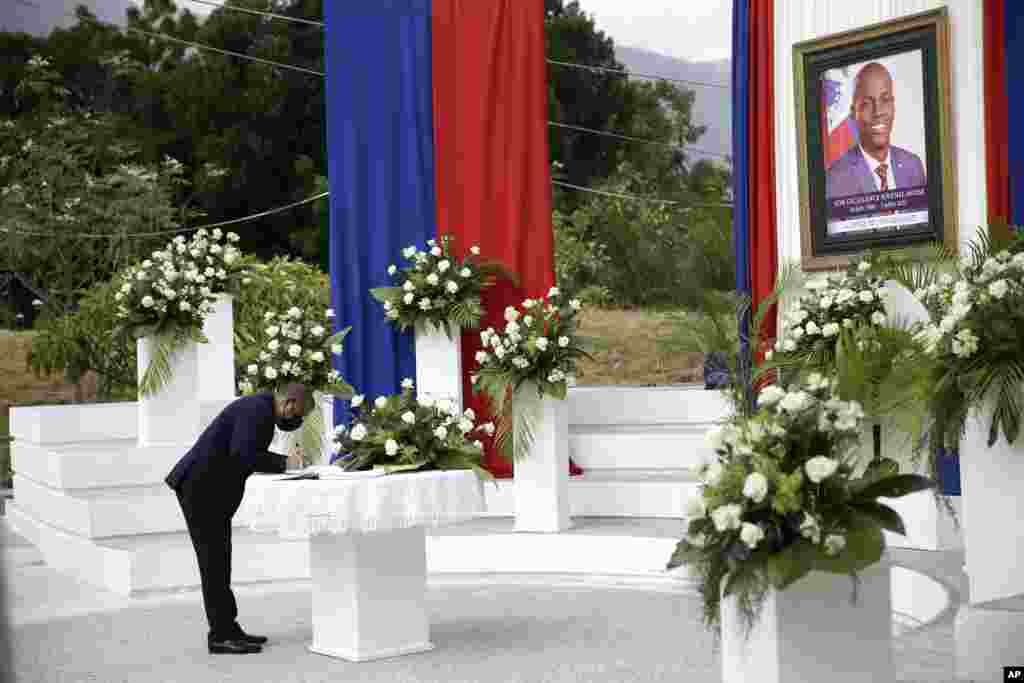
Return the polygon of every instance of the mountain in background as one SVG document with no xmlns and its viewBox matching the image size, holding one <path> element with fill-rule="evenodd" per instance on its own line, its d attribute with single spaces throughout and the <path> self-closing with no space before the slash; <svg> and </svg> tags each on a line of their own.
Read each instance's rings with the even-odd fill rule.
<svg viewBox="0 0 1024 683">
<path fill-rule="evenodd" d="M 22 32 L 41 37 L 47 35 L 55 28 L 66 28 L 76 23 L 73 10 L 79 5 L 86 5 L 100 21 L 121 25 L 125 24 L 125 10 L 133 4 L 132 0 L 27 0 L 33 4 L 22 3 L 17 0 L 0 0 L 0 32 Z"/>
<path fill-rule="evenodd" d="M 722 85 L 727 87 L 711 87 L 694 84 L 679 84 L 696 92 L 693 116 L 695 124 L 708 126 L 705 134 L 694 146 L 718 154 L 730 155 L 732 130 L 731 117 L 731 60 L 726 59 L 706 62 L 696 62 L 679 59 L 641 48 L 616 45 L 615 50 L 616 59 L 632 72 L 696 82 Z"/>
</svg>

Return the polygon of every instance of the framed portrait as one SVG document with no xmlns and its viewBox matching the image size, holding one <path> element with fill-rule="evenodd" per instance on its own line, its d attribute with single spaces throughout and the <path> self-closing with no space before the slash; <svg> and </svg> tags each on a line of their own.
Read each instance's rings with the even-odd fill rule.
<svg viewBox="0 0 1024 683">
<path fill-rule="evenodd" d="M 853 256 L 868 250 L 897 248 L 937 240 L 956 250 L 956 201 L 951 126 L 948 13 L 944 8 L 794 45 L 794 58 L 799 166 L 802 266 L 809 271 L 844 267 Z"/>
</svg>

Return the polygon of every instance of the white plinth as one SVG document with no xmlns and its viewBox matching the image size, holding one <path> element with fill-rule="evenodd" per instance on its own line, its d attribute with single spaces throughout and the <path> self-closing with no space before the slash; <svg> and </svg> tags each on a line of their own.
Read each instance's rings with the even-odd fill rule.
<svg viewBox="0 0 1024 683">
<path fill-rule="evenodd" d="M 173 354 L 171 362 L 172 375 L 169 381 L 157 392 L 148 396 L 139 396 L 138 407 L 138 443 L 143 446 L 192 443 L 197 435 L 200 415 L 200 404 L 197 398 L 199 387 L 199 344 L 188 340 Z M 140 383 L 152 357 L 153 339 L 145 336 L 137 341 L 137 370 Z"/>
<path fill-rule="evenodd" d="M 515 531 L 555 533 L 572 527 L 569 511 L 568 475 L 569 459 L 568 411 L 567 401 L 549 398 L 537 399 L 535 386 L 527 384 L 522 386 L 514 401 L 514 419 L 520 421 L 525 413 L 533 416 L 533 443 L 526 458 L 514 462 Z"/>
<path fill-rule="evenodd" d="M 860 574 L 857 604 L 851 604 L 852 584 L 850 577 L 814 571 L 783 592 L 773 592 L 768 596 L 759 620 L 746 641 L 736 610 L 734 596 L 722 601 L 722 683 L 858 683 L 893 680 L 891 645 L 891 582 L 889 565 L 883 561 Z"/>
<path fill-rule="evenodd" d="M 1011 527 L 1024 518 L 1024 437 L 1019 437 L 1015 444 L 1009 446 L 1001 433 L 999 439 L 991 448 L 986 445 L 991 412 L 986 410 L 979 412 L 973 411 L 967 421 L 960 461 L 962 483 L 963 529 L 966 570 L 969 582 L 969 599 L 972 606 L 995 608 L 1024 601 L 1024 534 Z M 1024 640 L 1018 650 L 1024 653 Z"/>
<path fill-rule="evenodd" d="M 312 615 L 313 633 L 312 652 L 353 661 L 365 661 L 431 650 L 425 594 L 426 580 L 426 549 L 424 528 L 417 527 L 380 533 L 332 535 L 322 534 L 310 536 L 310 564 L 313 593 Z"/>
<path fill-rule="evenodd" d="M 424 324 L 416 326 L 415 335 L 416 377 L 417 395 L 438 399 L 445 398 L 451 401 L 462 411 L 462 379 L 461 332 L 458 328 L 453 329 L 451 338 L 442 330 L 431 324 Z"/>
<path fill-rule="evenodd" d="M 199 345 L 199 400 L 231 399 L 235 396 L 234 338 L 233 321 L 233 296 L 221 293 L 217 295 L 213 310 L 204 320 L 203 333 L 209 343 Z"/>
<path fill-rule="evenodd" d="M 1024 666 L 1024 611 L 989 610 L 963 605 L 958 612 L 955 624 L 956 652 L 956 676 L 958 680 L 980 681 L 1003 681 L 1003 666 Z"/>
</svg>

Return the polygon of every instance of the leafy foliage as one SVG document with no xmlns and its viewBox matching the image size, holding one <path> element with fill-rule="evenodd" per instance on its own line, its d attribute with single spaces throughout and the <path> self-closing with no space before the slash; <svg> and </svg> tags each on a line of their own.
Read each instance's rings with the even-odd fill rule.
<svg viewBox="0 0 1024 683">
<path fill-rule="evenodd" d="M 750 632 L 769 590 L 783 590 L 813 570 L 853 575 L 879 561 L 885 546 L 882 529 L 905 532 L 898 514 L 876 499 L 898 497 L 932 487 L 931 480 L 915 475 L 893 475 L 885 465 L 872 463 L 862 478 L 855 477 L 863 412 L 859 403 L 842 401 L 834 394 L 834 382 L 815 373 L 804 384 L 787 391 L 771 384 L 758 397 L 759 407 L 751 415 L 738 415 L 723 427 L 712 428 L 707 437 L 716 455 L 698 469 L 703 482 L 699 493 L 689 503 L 687 532 L 668 562 L 669 569 L 692 564 L 698 573 L 706 625 L 718 630 L 721 598 L 736 594 L 742 623 Z"/>
<path fill-rule="evenodd" d="M 493 433 L 494 426 L 489 423 L 477 426 L 472 409 L 460 415 L 452 403 L 446 400 L 437 401 L 428 397 L 416 397 L 412 380 L 406 379 L 400 395 L 378 397 L 371 406 L 361 394 L 351 400 L 353 417 L 349 427 L 339 426 L 336 432 L 336 442 L 340 455 L 337 464 L 348 471 L 382 467 L 391 471 L 419 471 L 433 469 L 472 469 L 482 478 L 493 478 L 480 464 L 483 451 L 481 441 L 469 441 L 473 432 Z"/>
</svg>

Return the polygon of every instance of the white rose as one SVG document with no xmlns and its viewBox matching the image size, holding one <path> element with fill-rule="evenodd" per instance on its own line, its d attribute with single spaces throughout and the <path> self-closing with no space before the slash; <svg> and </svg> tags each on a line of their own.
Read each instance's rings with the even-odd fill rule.
<svg viewBox="0 0 1024 683">
<path fill-rule="evenodd" d="M 814 483 L 819 483 L 833 474 L 838 467 L 838 461 L 824 456 L 817 456 L 812 458 L 805 463 L 805 470 L 810 480 Z"/>
<path fill-rule="evenodd" d="M 405 304 L 410 304 L 410 305 L 414 302 L 415 298 L 414 294 L 410 292 L 404 295 L 403 300 Z"/>
<path fill-rule="evenodd" d="M 535 342 L 537 349 L 541 351 L 546 351 L 549 345 L 549 340 L 545 337 L 539 337 Z"/>
<path fill-rule="evenodd" d="M 409 378 L 404 378 L 401 383 L 401 387 L 404 389 L 411 389 L 414 387 L 414 383 L 413 379 Z"/>
<path fill-rule="evenodd" d="M 764 499 L 768 492 L 769 485 L 765 476 L 758 472 L 753 472 L 746 477 L 743 488 L 743 495 L 756 503 L 761 503 Z"/>
<path fill-rule="evenodd" d="M 707 513 L 706 505 L 702 494 L 699 493 L 692 496 L 687 500 L 686 509 L 686 516 L 690 519 L 700 519 L 705 517 Z"/>
<path fill-rule="evenodd" d="M 385 443 L 385 451 L 388 456 L 393 456 L 397 454 L 399 449 L 398 443 L 392 439 L 388 439 Z"/>
<path fill-rule="evenodd" d="M 434 273 L 430 273 L 426 279 L 428 283 L 432 286 L 436 286 L 439 281 L 438 275 Z"/>
<path fill-rule="evenodd" d="M 317 351 L 311 354 L 311 359 L 315 362 L 323 362 L 325 358 L 323 352 Z"/>
<path fill-rule="evenodd" d="M 294 358 L 297 358 L 301 356 L 302 350 L 301 346 L 296 344 L 289 345 L 288 351 L 289 355 Z"/>
<path fill-rule="evenodd" d="M 419 305 L 420 309 L 425 311 L 430 309 L 432 305 L 431 300 L 427 297 L 425 297 L 420 300 Z"/>
<path fill-rule="evenodd" d="M 741 525 L 740 538 L 750 549 L 755 549 L 760 542 L 766 536 L 763 530 L 760 526 L 745 522 Z"/>
<path fill-rule="evenodd" d="M 459 287 L 457 283 L 453 281 L 449 280 L 446 285 L 446 288 L 448 292 L 453 294 L 458 292 Z"/>
<path fill-rule="evenodd" d="M 988 291 L 995 299 L 1002 299 L 1006 294 L 1008 290 L 1008 281 L 1000 279 L 993 282 L 989 285 Z"/>
<path fill-rule="evenodd" d="M 711 512 L 711 517 L 717 531 L 722 532 L 734 529 L 740 528 L 741 524 L 742 508 L 739 504 L 729 504 L 718 507 Z"/>
<path fill-rule="evenodd" d="M 472 430 L 474 426 L 472 421 L 467 418 L 460 418 L 457 423 L 459 429 L 464 435 Z"/>
<path fill-rule="evenodd" d="M 582 306 L 581 302 L 577 299 L 573 299 L 568 303 L 570 303 L 570 307 L 574 310 L 580 310 Z"/>
<path fill-rule="evenodd" d="M 339 355 L 343 352 L 343 348 L 341 344 L 336 343 L 331 345 L 330 349 L 333 354 Z"/>
<path fill-rule="evenodd" d="M 471 408 L 467 408 L 463 413 L 464 417 L 470 420 L 475 420 L 476 418 L 475 412 Z"/>
<path fill-rule="evenodd" d="M 786 392 L 775 384 L 765 387 L 758 396 L 758 403 L 763 405 L 770 406 L 776 403 L 786 396 Z"/>
<path fill-rule="evenodd" d="M 251 364 L 247 366 L 247 370 L 248 374 L 253 375 L 258 375 L 258 365 L 254 364 Z"/>
<path fill-rule="evenodd" d="M 413 283 L 412 282 L 407 280 L 404 284 L 403 286 L 403 290 L 407 292 L 411 292 L 415 291 L 415 287 Z"/>
<path fill-rule="evenodd" d="M 275 368 L 271 367 L 266 367 L 264 373 L 266 378 L 272 380 L 277 378 L 278 374 Z"/>
<path fill-rule="evenodd" d="M 356 395 L 351 399 L 350 403 L 351 407 L 356 408 L 361 406 L 365 400 L 365 396 L 360 394 L 361 395 Z"/>
<path fill-rule="evenodd" d="M 471 270 L 467 267 L 463 267 L 460 272 L 460 276 L 464 278 L 468 278 L 472 275 Z"/>
<path fill-rule="evenodd" d="M 443 274 L 449 269 L 451 265 L 449 261 L 446 259 L 441 261 L 437 264 L 437 268 L 438 272 Z"/>
<path fill-rule="evenodd" d="M 387 271 L 389 275 L 394 276 L 397 272 L 397 267 L 393 264 L 388 267 Z"/>
<path fill-rule="evenodd" d="M 812 402 L 812 397 L 804 391 L 787 393 L 781 401 L 779 405 L 780 409 L 791 414 L 797 413 L 805 409 Z"/>
<path fill-rule="evenodd" d="M 812 516 L 806 513 L 801 524 L 800 529 L 801 535 L 815 543 L 817 543 L 820 539 L 820 528 L 816 519 Z"/>
<path fill-rule="evenodd" d="M 833 556 L 838 554 L 846 547 L 846 536 L 833 534 L 826 537 L 824 542 L 826 555 Z"/>
<path fill-rule="evenodd" d="M 858 294 L 860 301 L 865 303 L 869 303 L 874 300 L 874 293 L 869 290 L 863 290 Z"/>
<path fill-rule="evenodd" d="M 416 253 L 416 249 L 415 246 L 409 246 L 402 250 L 402 254 L 404 258 L 409 259 L 413 257 Z"/>
<path fill-rule="evenodd" d="M 333 309 L 332 308 L 328 308 L 325 314 L 327 318 L 331 318 L 335 317 L 335 313 Z"/>
<path fill-rule="evenodd" d="M 180 301 L 178 305 L 180 310 L 184 311 L 188 311 L 191 310 L 191 306 L 189 302 L 185 301 Z"/>
<path fill-rule="evenodd" d="M 822 328 L 822 334 L 825 338 L 829 338 L 835 336 L 839 334 L 840 328 L 839 324 L 835 323 L 826 323 Z"/>
<path fill-rule="evenodd" d="M 565 348 L 569 345 L 570 341 L 569 337 L 565 336 L 558 337 L 558 347 Z"/>
<path fill-rule="evenodd" d="M 553 287 L 549 289 L 549 291 L 547 297 L 550 298 L 558 297 L 560 295 L 560 291 L 558 287 Z"/>
<path fill-rule="evenodd" d="M 722 465 L 718 462 L 713 462 L 707 469 L 704 474 L 704 479 L 707 484 L 714 486 L 719 483 L 724 472 Z"/>
<path fill-rule="evenodd" d="M 442 441 L 446 439 L 448 434 L 447 429 L 443 426 L 439 426 L 434 430 L 433 434 L 437 439 Z"/>
<path fill-rule="evenodd" d="M 320 337 L 324 335 L 325 330 L 322 326 L 318 325 L 309 330 L 311 334 L 316 337 Z"/>
<path fill-rule="evenodd" d="M 408 411 L 403 413 L 401 417 L 402 421 L 410 425 L 414 425 L 416 421 L 414 412 Z"/>
<path fill-rule="evenodd" d="M 362 441 L 366 437 L 367 433 L 367 428 L 361 422 L 351 429 L 350 438 L 354 441 Z"/>
<path fill-rule="evenodd" d="M 141 302 L 144 307 L 149 308 L 153 307 L 155 303 L 153 297 L 147 295 L 143 298 Z"/>
<path fill-rule="evenodd" d="M 805 329 L 807 335 L 813 335 L 820 334 L 821 330 L 817 324 L 813 321 L 811 321 L 806 324 Z"/>
<path fill-rule="evenodd" d="M 430 252 L 433 256 L 438 257 L 442 255 L 442 249 L 439 247 L 434 246 L 430 251 Z"/>
<path fill-rule="evenodd" d="M 882 325 L 886 323 L 886 315 L 879 311 L 875 311 L 871 316 L 871 322 L 876 325 Z"/>
</svg>

